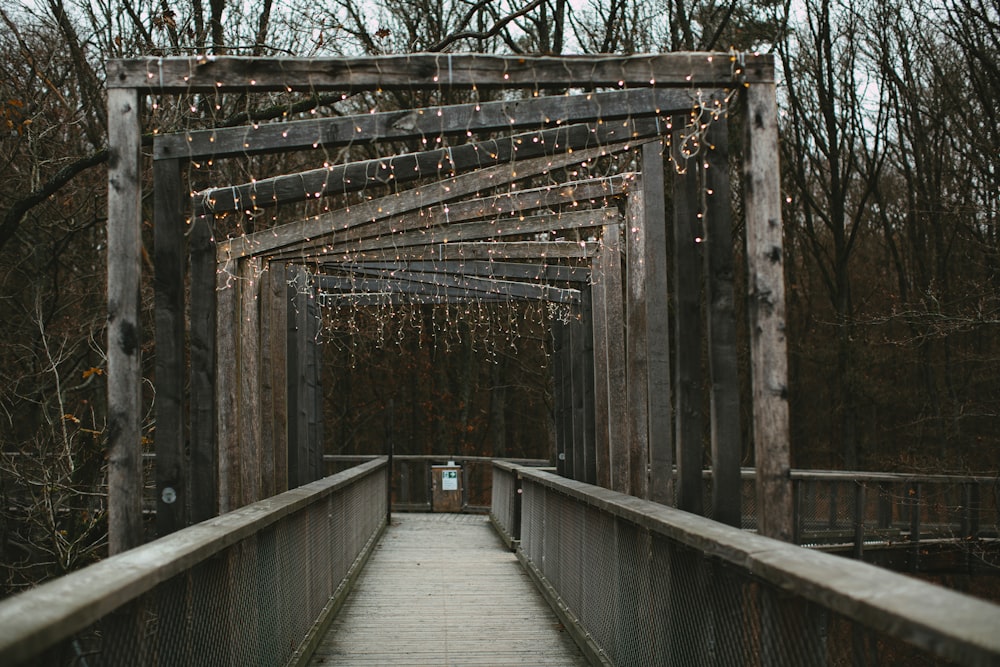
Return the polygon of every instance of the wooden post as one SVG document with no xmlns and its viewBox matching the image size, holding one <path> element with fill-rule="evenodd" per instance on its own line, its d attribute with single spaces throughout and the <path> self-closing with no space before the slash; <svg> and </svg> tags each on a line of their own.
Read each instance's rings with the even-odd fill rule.
<svg viewBox="0 0 1000 667">
<path fill-rule="evenodd" d="M 606 488 L 611 488 L 611 463 L 610 454 L 611 448 L 609 424 L 609 375 L 607 350 L 610 336 L 605 305 L 607 294 L 602 256 L 598 255 L 593 258 L 591 268 L 591 283 L 594 362 L 595 460 L 595 476 L 597 485 Z"/>
<path fill-rule="evenodd" d="M 238 330 L 238 349 L 239 396 L 237 408 L 238 420 L 241 491 L 239 507 L 259 500 L 261 496 L 260 448 L 260 429 L 261 415 L 259 359 L 260 351 L 258 281 L 260 270 L 260 260 L 257 256 L 238 261 L 238 318 L 235 323 Z"/>
<path fill-rule="evenodd" d="M 629 493 L 628 430 L 626 392 L 623 291 L 621 265 L 620 225 L 604 225 L 599 253 L 603 272 L 605 321 L 607 328 L 606 346 L 608 394 L 608 433 L 611 489 L 624 493 Z"/>
<path fill-rule="evenodd" d="M 218 457 L 219 513 L 225 513 L 241 506 L 242 488 L 240 439 L 239 424 L 239 309 L 238 260 L 230 260 L 220 264 L 216 277 L 216 374 L 217 437 Z"/>
<path fill-rule="evenodd" d="M 787 345 L 785 335 L 785 305 L 776 95 L 774 83 L 754 83 L 745 90 L 746 104 L 744 177 L 750 336 L 753 408 L 753 431 L 756 463 L 759 528 L 761 534 L 787 541 L 792 539 L 787 368 Z"/>
<path fill-rule="evenodd" d="M 188 461 L 185 452 L 184 416 L 185 328 L 185 310 L 184 285 L 186 264 L 183 198 L 179 160 L 167 160 L 154 162 L 154 170 L 155 344 L 156 428 L 154 437 L 156 481 L 157 531 L 160 537 L 188 525 L 187 494 Z"/>
<path fill-rule="evenodd" d="M 649 498 L 656 502 L 673 505 L 674 501 L 673 466 L 673 441 L 671 408 L 668 285 L 663 144 L 659 141 L 642 144 L 642 192 L 645 241 L 644 245 L 646 320 L 646 345 L 648 394 L 648 442 L 650 467 L 649 478 Z"/>
<path fill-rule="evenodd" d="M 310 283 L 306 304 L 306 314 L 305 341 L 307 353 L 307 384 L 310 409 L 308 417 L 308 433 L 310 442 L 309 453 L 309 481 L 318 480 L 325 476 L 325 466 L 323 461 L 324 445 L 322 373 L 323 359 L 320 336 L 322 323 L 314 286 Z"/>
<path fill-rule="evenodd" d="M 691 128 L 674 130 L 674 159 L 683 171 L 674 176 L 674 256 L 676 313 L 675 317 L 676 429 L 676 460 L 677 472 L 676 507 L 697 514 L 703 514 L 702 485 L 703 444 L 702 391 L 705 382 L 702 373 L 702 327 L 701 323 L 702 289 L 702 245 L 705 233 L 699 213 L 698 158 L 686 159 L 680 153 L 684 132 L 690 132 Z M 684 126 L 684 116 L 674 120 L 675 128 Z"/>
<path fill-rule="evenodd" d="M 568 474 L 572 479 L 582 481 L 585 476 L 585 466 L 586 418 L 584 400 L 585 388 L 583 359 L 586 354 L 582 320 L 578 314 L 571 322 L 567 328 L 569 333 L 569 360 L 572 425 L 572 439 L 570 445 L 567 449 L 567 454 L 572 451 L 572 468 L 567 461 Z"/>
<path fill-rule="evenodd" d="M 707 129 L 703 147 L 704 211 L 706 232 L 705 257 L 709 371 L 711 380 L 712 519 L 736 527 L 741 525 L 741 492 L 742 484 L 740 468 L 742 448 L 734 289 L 734 272 L 728 158 L 728 122 L 724 116 L 712 120 Z"/>
<path fill-rule="evenodd" d="M 628 407 L 628 446 L 629 489 L 632 495 L 642 498 L 648 497 L 648 459 L 649 395 L 648 361 L 647 282 L 646 222 L 644 211 L 643 187 L 638 190 L 633 189 L 627 200 L 625 229 L 627 277 L 626 282 L 626 328 L 627 368 L 626 372 L 627 388 L 626 400 Z"/>
<path fill-rule="evenodd" d="M 563 381 L 563 366 L 562 351 L 565 344 L 565 325 L 557 319 L 552 325 L 552 343 L 553 347 L 552 360 L 552 371 L 554 402 L 554 421 L 556 441 L 556 456 L 555 465 L 559 475 L 566 476 L 565 457 L 566 443 L 564 423 L 565 413 L 565 401 Z"/>
<path fill-rule="evenodd" d="M 268 263 L 261 281 L 261 380 L 262 426 L 261 435 L 262 493 L 265 498 L 288 489 L 288 432 L 286 360 L 287 301 L 288 297 L 284 263 Z"/>
<path fill-rule="evenodd" d="M 109 149 L 108 172 L 108 305 L 107 346 L 108 368 L 108 512 L 109 554 L 114 555 L 142 543 L 142 481 L 141 417 L 144 412 L 141 395 L 142 380 L 141 363 L 142 334 L 139 317 L 141 272 L 141 212 L 139 94 L 134 88 L 108 89 L 108 131 Z"/>
<path fill-rule="evenodd" d="M 217 515 L 219 506 L 219 486 L 216 417 L 216 351 L 215 346 L 217 309 L 216 294 L 217 266 L 212 217 L 201 216 L 193 220 L 189 239 L 191 284 L 190 313 L 191 384 L 190 391 L 190 520 L 196 523 Z"/>
<path fill-rule="evenodd" d="M 581 290 L 580 323 L 581 334 L 584 339 L 582 355 L 583 372 L 584 444 L 582 449 L 584 460 L 584 476 L 581 481 L 591 484 L 596 484 L 595 405 L 594 347 L 593 330 L 593 311 L 591 291 L 589 286 Z"/>
</svg>

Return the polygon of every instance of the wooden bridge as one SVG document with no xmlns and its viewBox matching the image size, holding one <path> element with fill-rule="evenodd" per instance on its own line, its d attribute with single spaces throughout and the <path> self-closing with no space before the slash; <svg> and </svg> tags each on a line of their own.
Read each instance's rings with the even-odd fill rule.
<svg viewBox="0 0 1000 667">
<path fill-rule="evenodd" d="M 883 568 L 770 539 L 704 518 L 533 468 L 498 462 L 493 467 L 491 529 L 482 515 L 387 514 L 388 461 L 378 459 L 180 531 L 0 603 L 0 662 L 6 665 L 259 665 L 304 664 L 467 665 L 506 664 L 683 665 L 996 664 L 1000 657 L 1000 607 Z M 980 528 L 996 530 L 995 508 Z"/>
<path fill-rule="evenodd" d="M 108 382 L 109 559 L 0 603 L 0 663 L 54 665 L 501 664 L 718 665 L 1000 664 L 1000 607 L 861 561 L 903 545 L 904 569 L 921 572 L 933 556 L 929 539 L 965 547 L 951 566 L 974 571 L 997 540 L 996 480 L 809 472 L 790 469 L 781 211 L 774 62 L 767 54 L 689 53 L 617 57 L 556 58 L 442 54 L 337 59 L 149 58 L 109 63 Z M 317 303 L 328 301 L 359 307 L 522 299 L 555 302 L 573 316 L 552 321 L 555 444 L 549 470 L 490 460 L 490 537 L 484 522 L 390 514 L 395 462 L 379 457 L 324 478 Z M 160 539 L 143 543 L 142 333 L 140 325 L 142 197 L 141 110 L 146 99 L 240 94 L 379 94 L 383 90 L 420 91 L 440 99 L 436 107 L 157 135 L 153 148 L 156 326 L 155 512 Z M 454 145 L 211 187 L 192 194 L 181 176 L 205 161 L 430 138 Z M 737 350 L 728 113 L 744 113 L 743 190 L 749 357 L 744 369 Z M 320 213 L 267 226 L 266 209 L 315 202 Z M 741 399 L 749 402 L 755 469 L 742 471 Z M 511 98 L 451 105 L 450 94 L 492 89 Z M 234 217 L 260 229 L 221 235 Z"/>
</svg>

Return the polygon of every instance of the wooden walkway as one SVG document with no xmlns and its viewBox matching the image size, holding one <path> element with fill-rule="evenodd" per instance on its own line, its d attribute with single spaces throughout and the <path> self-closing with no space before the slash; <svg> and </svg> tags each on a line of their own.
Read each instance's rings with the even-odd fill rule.
<svg viewBox="0 0 1000 667">
<path fill-rule="evenodd" d="M 354 666 L 387 665 L 436 666 L 533 665 L 583 666 L 588 664 L 512 554 L 506 550 L 484 516 L 450 514 L 397 514 L 310 663 L 315 666 L 347 665 Z"/>
</svg>

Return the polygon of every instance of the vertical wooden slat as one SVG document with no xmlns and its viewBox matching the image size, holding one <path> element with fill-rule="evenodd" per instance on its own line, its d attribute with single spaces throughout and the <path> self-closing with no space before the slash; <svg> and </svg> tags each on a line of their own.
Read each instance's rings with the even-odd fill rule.
<svg viewBox="0 0 1000 667">
<path fill-rule="evenodd" d="M 611 481 L 613 490 L 628 493 L 629 476 L 628 471 L 628 408 L 626 397 L 623 290 L 622 283 L 620 225 L 604 225 L 602 237 L 601 252 L 605 284 L 605 308 L 608 331 L 607 347 L 608 397 L 608 425 L 610 449 Z"/>
<path fill-rule="evenodd" d="M 309 356 L 308 361 L 310 374 L 308 382 L 311 408 L 309 420 L 310 450 L 310 482 L 323 477 L 325 468 L 323 463 L 324 445 L 322 373 L 323 359 L 321 340 L 321 319 L 314 285 L 310 284 L 307 300 L 307 322 L 306 331 Z"/>
<path fill-rule="evenodd" d="M 183 199 L 179 160 L 154 162 L 154 242 L 155 344 L 156 428 L 154 436 L 157 510 L 156 517 L 158 535 L 166 535 L 187 525 L 187 507 L 189 503 L 186 485 L 188 463 L 185 454 L 184 419 L 185 355 L 185 309 L 184 286 L 186 262 Z"/>
<path fill-rule="evenodd" d="M 648 442 L 650 466 L 649 497 L 653 501 L 668 504 L 674 504 L 673 465 L 673 440 L 671 406 L 667 244 L 665 202 L 664 159 L 662 142 L 651 142 L 642 145 L 642 191 L 645 226 L 645 255 L 647 372 L 648 388 Z"/>
<path fill-rule="evenodd" d="M 596 484 L 605 488 L 611 488 L 609 412 L 608 394 L 609 390 L 608 369 L 608 360 L 609 330 L 605 305 L 607 294 L 602 256 L 598 255 L 593 258 L 591 268 L 591 289 L 594 360 L 594 406 L 595 462 Z"/>
<path fill-rule="evenodd" d="M 275 457 L 276 430 L 274 374 L 275 360 L 273 302 L 273 274 L 270 262 L 264 262 L 259 280 L 260 338 L 259 356 L 260 398 L 260 450 L 259 454 L 260 470 L 260 492 L 262 499 L 276 494 Z M 283 355 L 277 358 L 283 360 Z"/>
<path fill-rule="evenodd" d="M 219 506 L 219 486 L 216 421 L 216 353 L 215 344 L 217 308 L 216 295 L 217 264 L 211 217 L 198 217 L 193 220 L 189 238 L 191 295 L 190 300 L 190 350 L 191 362 L 190 413 L 190 519 L 196 523 L 217 515 Z"/>
<path fill-rule="evenodd" d="M 701 315 L 702 281 L 701 282 L 703 228 L 699 217 L 698 162 L 697 158 L 685 160 L 678 152 L 683 144 L 681 134 L 689 129 L 685 128 L 674 131 L 674 158 L 684 172 L 675 174 L 673 192 L 674 214 L 674 289 L 676 296 L 675 340 L 676 462 L 677 470 L 676 507 L 697 514 L 703 514 L 702 485 L 703 448 L 702 439 L 702 393 L 703 385 L 701 351 L 702 334 Z M 683 127 L 684 120 L 675 120 L 675 128 Z"/>
<path fill-rule="evenodd" d="M 723 116 L 712 121 L 707 130 L 703 150 L 706 241 L 705 245 L 706 297 L 708 308 L 709 369 L 711 386 L 712 519 L 738 528 L 741 522 L 741 441 L 739 387 L 734 290 L 734 268 L 728 160 L 728 122 Z"/>
<path fill-rule="evenodd" d="M 570 383 L 572 399 L 572 441 L 570 449 L 572 450 L 572 470 L 571 477 L 575 480 L 583 480 L 585 475 L 585 460 L 584 447 L 586 440 L 586 427 L 584 401 L 585 390 L 583 356 L 585 352 L 582 320 L 579 316 L 572 320 L 568 328 L 570 335 L 569 355 L 570 373 Z"/>
<path fill-rule="evenodd" d="M 219 513 L 225 513 L 241 506 L 242 490 L 240 438 L 239 427 L 239 313 L 238 260 L 231 260 L 220 264 L 216 277 L 216 386 L 219 504 Z"/>
<path fill-rule="evenodd" d="M 583 374 L 584 436 L 585 440 L 582 450 L 584 461 L 583 469 L 584 473 L 583 481 L 590 484 L 596 484 L 595 405 L 593 317 L 593 309 L 591 292 L 589 287 L 585 287 L 581 292 L 580 323 L 584 342 L 582 356 Z"/>
<path fill-rule="evenodd" d="M 241 487 L 240 506 L 260 500 L 261 475 L 260 470 L 260 416 L 259 339 L 258 278 L 260 267 L 260 258 L 253 257 L 241 260 L 238 265 L 238 330 L 239 395 L 238 414 Z"/>
<path fill-rule="evenodd" d="M 108 93 L 108 133 L 109 149 L 108 172 L 108 301 L 107 347 L 108 367 L 108 494 L 109 554 L 114 555 L 142 543 L 142 468 L 141 433 L 142 397 L 140 305 L 141 212 L 139 95 L 135 89 L 110 89 Z"/>
<path fill-rule="evenodd" d="M 648 339 L 646 290 L 647 290 L 645 235 L 647 225 L 644 214 L 642 189 L 632 189 L 627 199 L 625 232 L 626 246 L 626 316 L 627 380 L 626 399 L 628 407 L 628 448 L 629 488 L 632 495 L 643 498 L 648 496 L 648 480 L 647 476 L 648 458 L 649 381 L 648 374 Z"/>
<path fill-rule="evenodd" d="M 556 443 L 556 458 L 555 462 L 557 473 L 562 476 L 566 476 L 565 463 L 566 453 L 565 455 L 566 444 L 564 423 L 565 415 L 562 358 L 562 352 L 565 341 L 565 326 L 558 318 L 553 324 L 551 331 L 553 351 L 552 356 L 552 373 L 554 402 L 554 419 Z"/>
<path fill-rule="evenodd" d="M 744 167 L 744 202 L 747 228 L 746 232 L 753 409 L 753 430 L 756 462 L 759 527 L 761 534 L 788 541 L 792 540 L 787 369 L 787 355 L 780 185 L 776 96 L 774 83 L 756 83 L 745 89 L 746 109 L 746 133 Z"/>
</svg>

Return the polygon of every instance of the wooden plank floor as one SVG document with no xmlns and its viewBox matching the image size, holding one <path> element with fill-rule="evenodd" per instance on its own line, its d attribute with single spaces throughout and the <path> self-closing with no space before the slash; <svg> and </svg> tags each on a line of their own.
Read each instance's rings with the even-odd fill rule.
<svg viewBox="0 0 1000 667">
<path fill-rule="evenodd" d="M 511 552 L 507 551 L 484 516 L 449 514 L 396 514 L 310 664 L 328 666 L 410 665 L 417 666 L 547 665 L 584 666 L 586 661 Z"/>
</svg>

